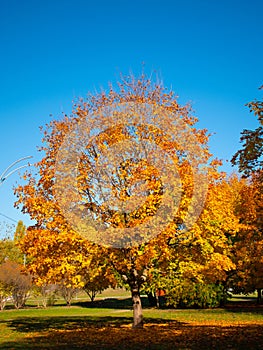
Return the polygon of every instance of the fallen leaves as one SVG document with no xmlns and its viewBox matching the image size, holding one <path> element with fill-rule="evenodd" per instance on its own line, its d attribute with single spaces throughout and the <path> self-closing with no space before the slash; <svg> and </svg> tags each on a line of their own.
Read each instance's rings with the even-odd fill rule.
<svg viewBox="0 0 263 350">
<path fill-rule="evenodd" d="M 226 322 L 209 321 L 197 322 L 189 322 L 167 321 L 163 320 L 158 323 L 150 322 L 145 324 L 144 329 L 135 329 L 131 330 L 131 324 L 118 324 L 108 321 L 101 323 L 92 322 L 88 321 L 80 323 L 81 327 L 76 325 L 76 329 L 57 329 L 53 327 L 47 330 L 42 331 L 38 331 L 33 335 L 31 331 L 25 338 L 16 343 L 10 343 L 6 342 L 1 349 L 22 349 L 20 348 L 32 349 L 103 349 L 107 350 L 120 349 L 132 350 L 137 349 L 215 349 L 261 349 L 263 345 L 263 322 L 238 322 L 233 324 Z"/>
</svg>

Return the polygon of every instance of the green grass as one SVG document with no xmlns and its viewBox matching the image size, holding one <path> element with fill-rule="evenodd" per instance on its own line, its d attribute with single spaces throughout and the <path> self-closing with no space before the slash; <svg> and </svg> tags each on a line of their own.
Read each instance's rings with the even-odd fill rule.
<svg viewBox="0 0 263 350">
<path fill-rule="evenodd" d="M 106 299 L 99 298 L 93 305 L 89 302 L 77 299 L 72 307 L 67 307 L 62 305 L 51 307 L 45 309 L 29 306 L 25 309 L 15 310 L 10 308 L 0 312 L 0 350 L 12 349 L 16 350 L 21 349 L 53 349 L 123 349 L 128 350 L 141 349 L 263 349 L 263 307 L 258 307 L 251 301 L 241 301 L 237 299 L 233 299 L 226 308 L 199 310 L 156 309 L 147 307 L 147 300 L 143 297 L 145 326 L 143 330 L 131 330 L 132 319 L 131 300 L 126 292 L 117 299 L 117 291 L 108 291 L 103 294 Z"/>
</svg>

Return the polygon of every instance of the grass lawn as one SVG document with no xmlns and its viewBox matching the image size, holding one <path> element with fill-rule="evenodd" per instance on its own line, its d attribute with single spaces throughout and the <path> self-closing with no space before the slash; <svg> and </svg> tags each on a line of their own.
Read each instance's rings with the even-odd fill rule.
<svg viewBox="0 0 263 350">
<path fill-rule="evenodd" d="M 137 330 L 131 329 L 132 316 L 131 301 L 125 293 L 121 295 L 115 291 L 107 294 L 104 300 L 102 295 L 92 306 L 89 302 L 77 301 L 70 307 L 59 305 L 43 309 L 30 306 L 26 309 L 16 310 L 10 309 L 0 312 L 0 349 L 62 349 L 123 349 L 127 350 L 138 349 L 234 349 L 263 349 L 263 308 L 255 306 L 251 301 L 233 301 L 224 309 L 191 310 L 161 309 L 152 309 L 147 307 L 146 299 L 143 300 L 146 306 L 144 310 L 145 328 Z"/>
</svg>

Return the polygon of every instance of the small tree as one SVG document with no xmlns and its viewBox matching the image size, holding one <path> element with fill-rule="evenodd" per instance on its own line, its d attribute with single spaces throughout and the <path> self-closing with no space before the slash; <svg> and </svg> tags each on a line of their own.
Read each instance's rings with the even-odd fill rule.
<svg viewBox="0 0 263 350">
<path fill-rule="evenodd" d="M 40 303 L 45 309 L 48 306 L 53 306 L 55 302 L 57 293 L 58 293 L 58 286 L 53 284 L 47 284 L 43 283 L 42 285 L 38 285 L 34 284 L 32 288 L 32 292 L 33 296 L 37 299 L 38 305 L 38 307 L 40 307 Z M 39 299 L 40 297 L 40 301 Z"/>
<path fill-rule="evenodd" d="M 15 308 L 20 308 L 24 306 L 27 298 L 29 297 L 29 293 L 31 286 L 31 280 L 30 276 L 21 272 L 21 266 L 17 263 L 7 260 L 0 267 L 0 280 L 7 290 L 10 290 Z"/>
<path fill-rule="evenodd" d="M 76 296 L 80 289 L 75 287 L 69 286 L 62 284 L 58 286 L 58 288 L 59 292 L 66 302 L 67 306 L 71 306 L 72 299 Z"/>
</svg>

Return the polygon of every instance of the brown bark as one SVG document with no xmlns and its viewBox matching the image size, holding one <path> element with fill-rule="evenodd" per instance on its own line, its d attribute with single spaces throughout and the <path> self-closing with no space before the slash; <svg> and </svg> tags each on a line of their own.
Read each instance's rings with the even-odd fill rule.
<svg viewBox="0 0 263 350">
<path fill-rule="evenodd" d="M 136 288 L 132 289 L 132 293 L 133 309 L 133 328 L 142 328 L 143 326 L 143 322 L 142 307 L 139 289 L 138 288 L 134 289 Z"/>
</svg>

